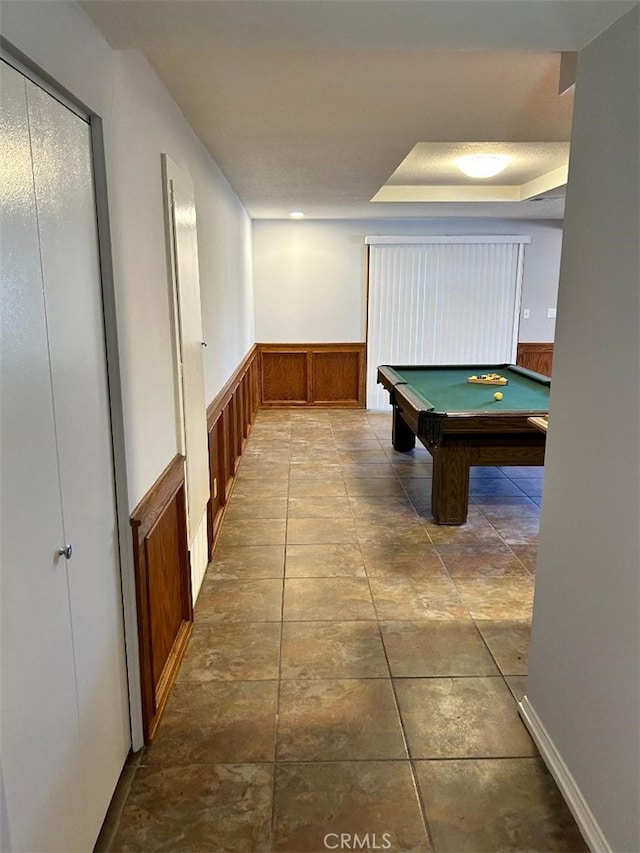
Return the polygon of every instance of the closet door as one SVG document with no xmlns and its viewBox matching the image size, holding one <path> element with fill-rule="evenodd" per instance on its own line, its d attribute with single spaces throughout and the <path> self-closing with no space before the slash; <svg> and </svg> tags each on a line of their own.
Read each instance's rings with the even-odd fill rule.
<svg viewBox="0 0 640 853">
<path fill-rule="evenodd" d="M 81 777 L 73 642 L 68 590 L 68 563 L 56 553 L 64 542 L 44 295 L 31 157 L 25 79 L 1 62 L 0 131 L 8 168 L 0 170 L 2 214 L 0 366 L 1 370 L 1 591 L 1 753 L 11 847 L 15 850 L 80 849 Z"/>
<path fill-rule="evenodd" d="M 10 848 L 17 851 L 84 851 L 92 849 L 130 745 L 108 393 L 89 124 L 11 68 L 2 63 L 2 139 L 8 167 L 1 170 L 3 211 L 2 300 L 2 761 Z M 56 553 L 68 544 L 73 549 L 65 557 Z"/>
<path fill-rule="evenodd" d="M 120 584 L 102 298 L 89 124 L 32 83 L 27 81 L 27 96 L 47 319 L 57 443 L 65 533 L 74 553 L 68 563 L 70 607 L 74 644 L 78 709 L 84 770 L 82 786 L 84 832 L 88 843 L 92 846 L 129 749 L 130 741 L 121 589 Z"/>
</svg>

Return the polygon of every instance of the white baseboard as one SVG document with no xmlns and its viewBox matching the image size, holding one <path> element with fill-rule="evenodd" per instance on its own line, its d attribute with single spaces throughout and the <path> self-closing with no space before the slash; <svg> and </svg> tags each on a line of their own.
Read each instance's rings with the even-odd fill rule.
<svg viewBox="0 0 640 853">
<path fill-rule="evenodd" d="M 207 524 L 207 515 L 205 511 L 197 530 L 189 547 L 190 553 L 192 588 L 192 600 L 194 605 L 198 596 L 208 564 L 208 547 Z"/>
<path fill-rule="evenodd" d="M 574 778 L 530 702 L 526 696 L 518 703 L 519 712 L 541 755 L 548 769 L 554 778 L 592 853 L 612 853 L 612 849 L 609 845 Z"/>
</svg>

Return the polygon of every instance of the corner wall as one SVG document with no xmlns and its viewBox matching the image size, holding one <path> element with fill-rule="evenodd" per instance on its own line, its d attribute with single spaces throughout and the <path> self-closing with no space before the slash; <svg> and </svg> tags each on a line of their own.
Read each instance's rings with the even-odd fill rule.
<svg viewBox="0 0 640 853">
<path fill-rule="evenodd" d="M 546 759 L 565 771 L 566 790 L 594 850 L 640 851 L 640 541 L 638 532 L 640 513 L 640 266 L 638 250 L 639 221 L 639 11 L 636 7 L 580 53 L 579 57 L 561 271 L 542 516 L 527 694 L 524 705 L 548 739 Z"/>
</svg>

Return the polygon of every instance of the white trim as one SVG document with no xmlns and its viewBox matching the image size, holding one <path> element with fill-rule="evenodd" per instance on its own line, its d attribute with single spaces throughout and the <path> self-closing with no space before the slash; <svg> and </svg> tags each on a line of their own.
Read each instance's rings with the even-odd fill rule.
<svg viewBox="0 0 640 853">
<path fill-rule="evenodd" d="M 207 515 L 206 510 L 202 517 L 198 528 L 190 545 L 190 555 L 192 582 L 192 603 L 195 605 L 208 565 L 208 544 Z"/>
<path fill-rule="evenodd" d="M 93 153 L 93 163 L 101 270 L 107 365 L 114 467 L 124 625 L 132 751 L 137 752 L 144 746 L 137 602 L 133 542 L 129 513 L 129 494 L 121 369 L 113 267 L 103 128 L 101 119 L 95 115 L 90 122 Z"/>
<path fill-rule="evenodd" d="M 545 764 L 554 778 L 592 853 L 612 853 L 612 849 L 609 845 L 604 834 L 570 771 L 527 696 L 518 705 L 519 713 L 540 752 Z"/>
<path fill-rule="evenodd" d="M 436 236 L 365 236 L 365 245 L 428 244 L 458 243 L 462 244 L 507 243 L 531 243 L 531 237 L 523 235 L 506 235 L 454 236 L 450 235 Z"/>
<path fill-rule="evenodd" d="M 161 153 L 161 160 L 163 183 L 164 208 L 166 236 L 167 262 L 171 303 L 172 352 L 174 368 L 175 416 L 178 452 L 186 458 L 186 445 L 184 415 L 183 381 L 182 368 L 179 313 L 178 286 L 176 275 L 175 226 L 173 208 L 173 183 L 182 180 L 190 181 L 189 176 L 183 175 L 180 169 L 166 153 Z M 189 484 L 185 483 L 185 494 Z"/>
<path fill-rule="evenodd" d="M 8 50 L 0 45 L 0 59 L 44 91 L 55 100 L 75 114 L 80 119 L 89 124 L 91 115 L 90 111 L 85 108 L 68 93 L 59 86 L 55 81 L 51 81 L 44 72 L 34 70 L 29 65 L 22 62 Z"/>
</svg>

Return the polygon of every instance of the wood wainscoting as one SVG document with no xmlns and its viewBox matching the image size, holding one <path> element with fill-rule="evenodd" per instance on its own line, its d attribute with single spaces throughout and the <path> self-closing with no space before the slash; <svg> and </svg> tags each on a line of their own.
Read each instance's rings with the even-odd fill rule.
<svg viewBox="0 0 640 853">
<path fill-rule="evenodd" d="M 517 364 L 526 368 L 547 376 L 552 376 L 553 347 L 553 343 L 525 343 L 519 342 L 517 350 Z"/>
<path fill-rule="evenodd" d="M 210 499 L 207 510 L 209 555 L 211 555 L 224 509 L 227 502 L 243 447 L 259 405 L 258 349 L 255 344 L 239 367 L 207 408 L 210 482 Z"/>
<path fill-rule="evenodd" d="M 154 734 L 165 706 L 188 642 L 192 627 L 193 615 L 186 517 L 184 457 L 176 456 L 131 515 L 131 524 L 133 532 L 143 725 L 145 743 L 149 743 Z"/>
<path fill-rule="evenodd" d="M 366 343 L 296 344 L 263 344 L 258 344 L 260 371 L 260 403 L 265 406 L 312 406 L 365 407 L 365 374 Z"/>
</svg>

